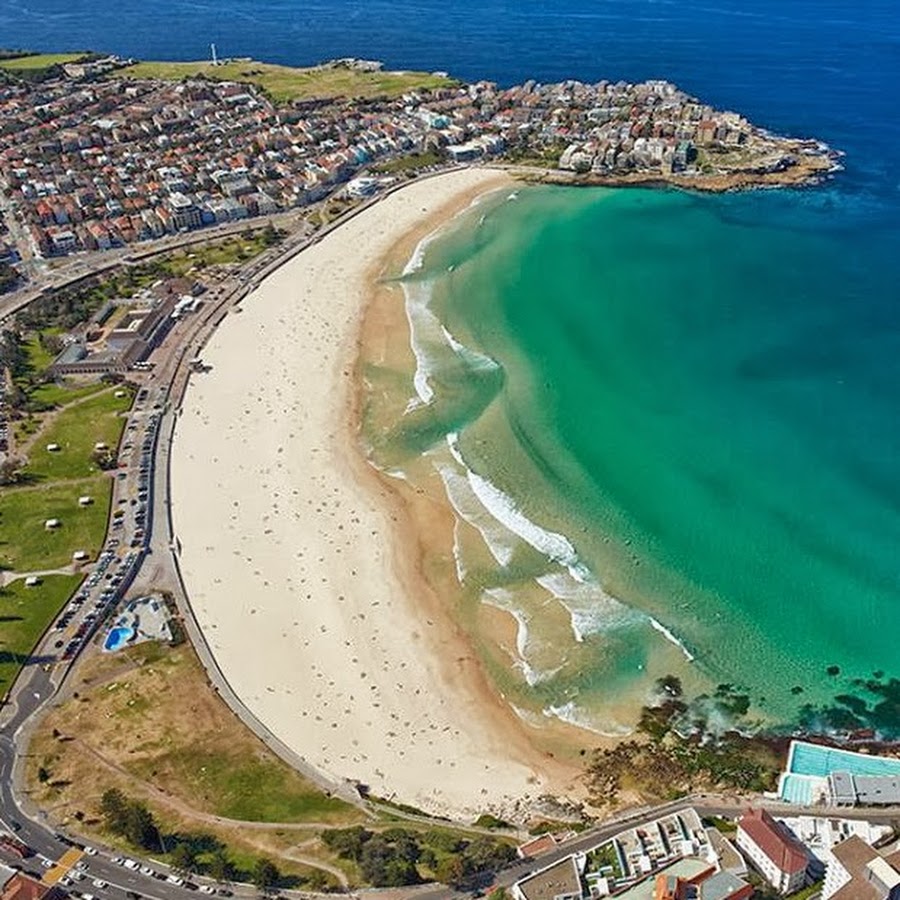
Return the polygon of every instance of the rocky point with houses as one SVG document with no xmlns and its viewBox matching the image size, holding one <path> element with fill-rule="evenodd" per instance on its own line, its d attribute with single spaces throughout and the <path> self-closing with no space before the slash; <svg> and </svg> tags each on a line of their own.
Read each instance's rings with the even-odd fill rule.
<svg viewBox="0 0 900 900">
<path fill-rule="evenodd" d="M 32 256 L 50 257 L 85 250 L 98 250 L 304 206 L 330 194 L 377 163 L 428 150 L 450 165 L 483 161 L 517 163 L 525 176 L 569 182 L 623 183 L 665 180 L 715 190 L 756 184 L 807 181 L 834 167 L 836 155 L 816 141 L 794 141 L 770 135 L 734 113 L 717 111 L 664 81 L 541 84 L 533 81 L 507 89 L 485 82 L 409 92 L 397 98 L 301 101 L 276 106 L 262 90 L 250 84 L 196 78 L 177 83 L 119 77 L 115 69 L 128 61 L 106 58 L 100 64 L 67 66 L 63 77 L 37 83 L 10 81 L 0 87 L 0 183 L 8 213 L 19 217 Z"/>
</svg>

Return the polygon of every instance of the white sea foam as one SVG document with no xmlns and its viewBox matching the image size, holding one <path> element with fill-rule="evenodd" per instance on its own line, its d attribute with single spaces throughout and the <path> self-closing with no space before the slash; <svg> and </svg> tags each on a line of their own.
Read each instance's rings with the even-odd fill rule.
<svg viewBox="0 0 900 900">
<path fill-rule="evenodd" d="M 538 714 L 530 710 L 525 709 L 510 703 L 510 706 L 519 719 L 531 726 L 535 728 L 539 728 L 546 727 L 546 715 Z"/>
<path fill-rule="evenodd" d="M 413 380 L 417 398 L 413 398 L 407 408 L 407 412 L 422 405 L 428 405 L 435 395 L 430 383 L 430 374 L 436 365 L 436 361 L 429 349 L 429 341 L 433 342 L 440 333 L 440 324 L 430 307 L 430 285 L 421 283 L 408 283 L 403 285 L 405 297 L 405 308 L 410 330 L 410 344 L 417 362 Z"/>
<path fill-rule="evenodd" d="M 527 684 L 532 687 L 551 678 L 559 671 L 561 667 L 542 672 L 534 668 L 528 659 L 528 651 L 530 639 L 529 623 L 530 619 L 527 613 L 516 604 L 514 593 L 504 588 L 492 588 L 484 591 L 482 595 L 482 602 L 486 604 L 502 610 L 513 616 L 517 624 L 516 653 L 516 667 L 522 671 Z"/>
<path fill-rule="evenodd" d="M 547 706 L 543 711 L 544 716 L 557 718 L 564 722 L 606 737 L 621 737 L 631 733 L 631 729 L 618 723 L 605 723 L 602 727 L 592 720 L 588 714 L 572 700 L 564 704 Z"/>
<path fill-rule="evenodd" d="M 437 464 L 438 471 L 444 483 L 448 498 L 458 516 L 471 525 L 480 533 L 489 551 L 499 565 L 505 567 L 510 563 L 517 543 L 517 538 L 497 523 L 488 513 L 472 490 L 467 478 L 449 464 Z"/>
<path fill-rule="evenodd" d="M 573 636 L 580 644 L 589 635 L 644 623 L 648 624 L 681 650 L 688 661 L 693 662 L 695 657 L 683 642 L 659 621 L 630 607 L 605 591 L 579 559 L 571 542 L 563 535 L 540 527 L 520 512 L 511 498 L 491 483 L 468 468 L 460 450 L 458 433 L 450 432 L 446 439 L 451 454 L 466 476 L 444 467 L 442 473 L 451 501 L 459 515 L 479 530 L 492 554 L 500 565 L 507 566 L 511 560 L 518 538 L 565 568 L 564 572 L 550 572 L 536 578 L 537 583 L 559 600 L 569 613 Z"/>
<path fill-rule="evenodd" d="M 459 450 L 457 433 L 449 433 L 447 437 L 448 446 L 459 464 L 465 468 L 470 486 L 486 510 L 507 529 L 526 543 L 552 560 L 566 567 L 576 579 L 581 580 L 588 576 L 587 571 L 579 561 L 573 545 L 564 535 L 545 529 L 535 523 L 519 510 L 514 500 L 488 480 L 474 472 L 467 466 Z"/>
<path fill-rule="evenodd" d="M 447 328 L 442 325 L 441 327 L 442 333 L 447 343 L 453 350 L 472 370 L 479 371 L 487 371 L 499 369 L 499 363 L 490 357 L 466 346 L 457 340 Z"/>
<path fill-rule="evenodd" d="M 424 266 L 424 258 L 428 247 L 437 237 L 439 232 L 435 231 L 419 241 L 406 265 L 402 271 L 402 276 L 406 277 L 420 271 Z"/>
<path fill-rule="evenodd" d="M 650 615 L 649 620 L 652 627 L 661 634 L 668 640 L 680 649 L 689 662 L 693 662 L 696 658 L 685 645 L 682 641 L 660 622 Z"/>
<path fill-rule="evenodd" d="M 583 642 L 586 636 L 631 626 L 643 620 L 643 615 L 604 591 L 600 585 L 593 581 L 578 580 L 565 570 L 540 576 L 536 580 L 541 586 L 559 600 L 569 613 L 573 635 L 577 642 Z"/>
<path fill-rule="evenodd" d="M 467 574 L 467 569 L 463 558 L 460 532 L 461 524 L 461 519 L 456 517 L 454 523 L 453 552 L 456 570 L 457 579 L 460 585 L 464 584 Z"/>
</svg>

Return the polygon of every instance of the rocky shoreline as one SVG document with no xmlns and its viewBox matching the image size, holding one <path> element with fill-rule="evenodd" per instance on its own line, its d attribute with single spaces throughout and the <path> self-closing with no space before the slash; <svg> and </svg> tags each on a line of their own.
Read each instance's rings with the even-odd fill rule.
<svg viewBox="0 0 900 900">
<path fill-rule="evenodd" d="M 647 171 L 613 174 L 591 172 L 584 173 L 517 164 L 504 166 L 512 176 L 527 183 L 572 186 L 636 187 L 677 188 L 708 193 L 723 193 L 764 188 L 813 186 L 820 183 L 830 175 L 843 169 L 838 161 L 840 153 L 826 148 L 815 154 L 791 155 L 781 168 L 766 171 L 741 169 L 718 171 L 711 173 L 666 173 Z"/>
</svg>

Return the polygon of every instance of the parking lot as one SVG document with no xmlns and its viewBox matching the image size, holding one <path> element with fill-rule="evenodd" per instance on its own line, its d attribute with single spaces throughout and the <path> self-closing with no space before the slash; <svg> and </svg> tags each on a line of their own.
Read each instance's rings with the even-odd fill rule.
<svg viewBox="0 0 900 900">
<path fill-rule="evenodd" d="M 113 489 L 111 526 L 106 544 L 84 582 L 54 624 L 53 650 L 59 661 L 68 662 L 74 658 L 111 614 L 129 586 L 140 565 L 149 543 L 149 525 L 153 461 L 162 404 L 162 390 L 140 387 L 120 446 Z"/>
</svg>

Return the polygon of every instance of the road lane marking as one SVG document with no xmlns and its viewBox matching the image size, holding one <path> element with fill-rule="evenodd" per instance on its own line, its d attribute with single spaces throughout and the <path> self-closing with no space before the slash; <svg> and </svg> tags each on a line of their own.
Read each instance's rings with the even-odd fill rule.
<svg viewBox="0 0 900 900">
<path fill-rule="evenodd" d="M 45 872 L 41 880 L 47 884 L 55 884 L 73 868 L 83 855 L 83 851 L 77 848 L 70 848 L 57 860 L 55 866 Z"/>
</svg>

